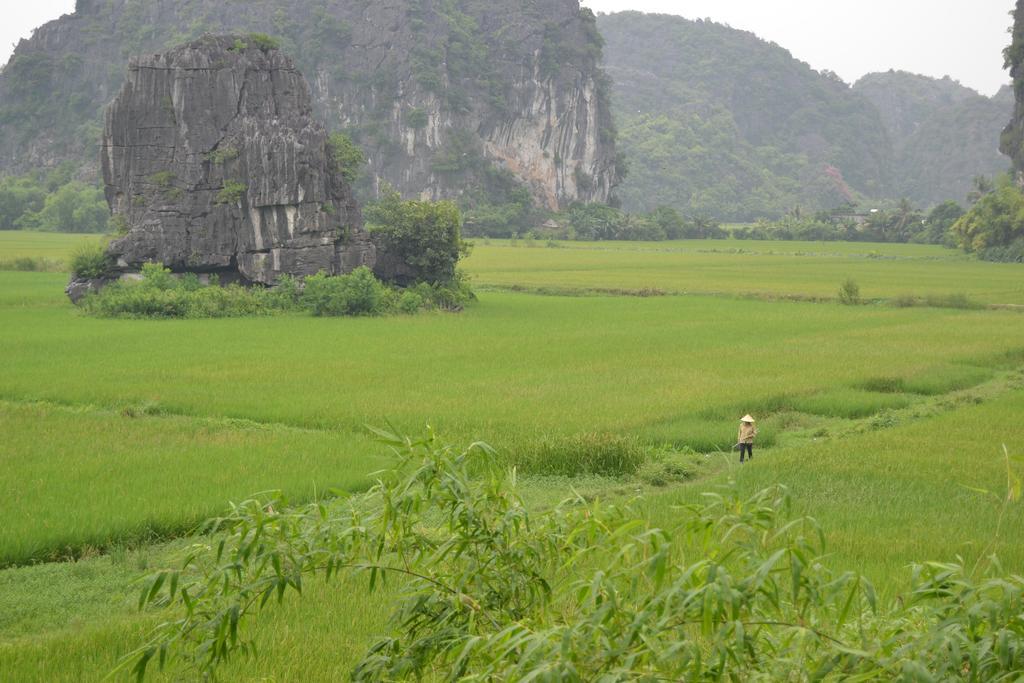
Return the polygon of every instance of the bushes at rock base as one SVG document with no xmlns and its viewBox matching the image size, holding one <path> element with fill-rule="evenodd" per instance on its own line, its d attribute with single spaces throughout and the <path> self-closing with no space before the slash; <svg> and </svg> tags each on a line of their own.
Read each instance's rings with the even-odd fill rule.
<svg viewBox="0 0 1024 683">
<path fill-rule="evenodd" d="M 194 273 L 176 276 L 159 264 L 145 264 L 139 281 L 118 281 L 83 299 L 82 307 L 89 314 L 102 317 L 145 318 L 213 318 L 270 315 L 277 313 L 307 311 L 316 316 L 367 316 L 399 313 L 410 314 L 429 309 L 460 310 L 475 297 L 463 278 L 459 277 L 444 285 L 421 283 L 405 290 L 392 289 L 379 282 L 368 268 L 362 267 L 347 275 L 331 276 L 322 273 L 306 278 L 304 285 L 291 276 L 283 276 L 277 287 L 270 289 L 259 287 L 248 288 L 235 284 L 220 286 L 214 275 L 209 285 L 204 285 Z"/>
<path fill-rule="evenodd" d="M 310 311 L 316 316 L 373 315 L 381 312 L 381 305 L 384 298 L 384 286 L 376 279 L 368 268 L 360 267 L 347 276 L 328 276 L 322 272 L 306 279 L 305 286 L 302 297 Z"/>
<path fill-rule="evenodd" d="M 105 242 L 87 242 L 76 248 L 71 257 L 70 264 L 72 273 L 76 276 L 84 278 L 100 278 L 108 273 L 112 265 L 111 259 L 106 252 L 107 246 Z"/>
</svg>

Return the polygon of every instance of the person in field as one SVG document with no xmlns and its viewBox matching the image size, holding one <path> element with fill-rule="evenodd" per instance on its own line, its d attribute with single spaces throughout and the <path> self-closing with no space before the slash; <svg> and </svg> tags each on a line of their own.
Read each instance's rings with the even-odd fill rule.
<svg viewBox="0 0 1024 683">
<path fill-rule="evenodd" d="M 748 414 L 741 419 L 738 435 L 738 444 L 740 448 L 740 460 L 743 464 L 745 454 L 749 460 L 753 458 L 753 445 L 757 432 L 754 418 Z"/>
</svg>

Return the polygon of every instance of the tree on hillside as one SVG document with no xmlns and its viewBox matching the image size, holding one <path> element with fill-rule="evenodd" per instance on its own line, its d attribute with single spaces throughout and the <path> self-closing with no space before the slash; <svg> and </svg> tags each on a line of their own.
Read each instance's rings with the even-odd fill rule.
<svg viewBox="0 0 1024 683">
<path fill-rule="evenodd" d="M 995 185 L 993 181 L 984 175 L 978 175 L 973 178 L 972 183 L 972 188 L 967 197 L 969 204 L 973 205 L 977 203 L 981 198 L 995 190 Z"/>
</svg>

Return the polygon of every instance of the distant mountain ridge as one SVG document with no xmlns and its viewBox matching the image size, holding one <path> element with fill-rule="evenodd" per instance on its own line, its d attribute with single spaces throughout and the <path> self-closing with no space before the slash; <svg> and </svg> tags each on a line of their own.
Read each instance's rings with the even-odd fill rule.
<svg viewBox="0 0 1024 683">
<path fill-rule="evenodd" d="M 851 86 L 829 72 L 817 72 L 778 45 L 715 22 L 627 12 L 595 17 L 575 0 L 532 0 L 528 3 L 498 3 L 493 0 L 396 0 L 388 4 L 360 0 L 77 0 L 75 13 L 46 24 L 20 45 L 0 76 L 0 173 L 19 173 L 69 160 L 94 169 L 103 109 L 120 86 L 129 55 L 157 51 L 209 32 L 265 32 L 280 40 L 310 82 L 318 115 L 332 128 L 346 130 L 367 153 L 369 165 L 360 189 L 367 195 L 389 182 L 408 196 L 464 198 L 469 204 L 496 208 L 517 200 L 524 188 L 541 207 L 562 208 L 575 201 L 610 201 L 617 194 L 627 210 L 647 211 L 662 205 L 727 221 L 835 207 L 846 202 L 908 198 L 923 208 L 948 199 L 963 200 L 974 176 L 1003 172 L 1010 162 L 997 151 L 1000 132 L 1014 110 L 1009 88 L 989 99 L 953 81 L 897 72 L 869 74 Z M 631 171 L 616 191 L 624 165 Z"/>
<path fill-rule="evenodd" d="M 830 72 L 819 73 L 781 47 L 749 33 L 716 23 L 673 16 L 627 12 L 598 16 L 598 25 L 605 39 L 605 67 L 613 81 L 613 108 L 620 133 L 619 146 L 631 170 L 619 193 L 627 210 L 648 210 L 666 204 L 685 211 L 738 220 L 782 214 L 797 207 L 810 210 L 833 207 L 851 198 L 894 199 L 906 196 L 918 205 L 929 206 L 948 199 L 963 200 L 975 175 L 1003 172 L 1010 162 L 997 151 L 999 132 L 1012 112 L 1012 99 L 1005 91 L 989 99 L 953 81 L 896 72 L 867 75 L 852 87 Z"/>
<path fill-rule="evenodd" d="M 936 204 L 947 199 L 963 200 L 971 189 L 973 177 L 980 175 L 991 176 L 1008 170 L 1011 161 L 999 151 L 999 135 L 1013 111 L 1014 101 L 1010 85 L 1004 86 L 994 97 L 986 97 L 949 78 L 937 79 L 900 71 L 867 74 L 854 84 L 852 90 L 866 97 L 879 110 L 893 149 L 894 165 L 894 184 L 888 196 L 907 197 L 920 205 Z"/>
</svg>

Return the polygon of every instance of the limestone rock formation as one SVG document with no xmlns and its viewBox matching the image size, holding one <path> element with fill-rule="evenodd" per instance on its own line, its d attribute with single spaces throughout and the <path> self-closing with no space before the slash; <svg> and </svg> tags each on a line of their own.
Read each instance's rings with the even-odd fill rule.
<svg viewBox="0 0 1024 683">
<path fill-rule="evenodd" d="M 314 119 L 310 92 L 303 77 L 283 51 L 239 36 L 206 37 L 165 53 L 132 60 L 126 83 L 107 111 L 100 161 L 109 205 L 128 234 L 112 242 L 108 250 L 121 272 L 137 270 L 147 261 L 159 262 L 177 272 L 220 273 L 225 278 L 272 286 L 283 273 L 302 277 L 323 270 L 332 273 L 347 272 L 360 265 L 373 266 L 376 251 L 362 225 L 361 213 L 331 153 L 324 127 Z"/>
<path fill-rule="evenodd" d="M 75 12 L 42 26 L 19 45 L 0 79 L 0 172 L 23 172 L 69 159 L 90 162 L 81 169 L 87 177 L 100 139 L 99 114 L 121 84 L 129 56 L 162 51 L 205 33 L 266 33 L 278 38 L 309 80 L 316 113 L 330 129 L 348 132 L 369 157 L 362 191 L 371 194 L 387 182 L 408 198 L 456 198 L 481 192 L 496 196 L 512 182 L 528 188 L 537 203 L 555 208 L 576 201 L 607 201 L 619 177 L 609 99 L 611 87 L 599 65 L 601 45 L 593 14 L 574 0 L 497 1 L 493 0 L 243 0 L 77 0 Z"/>
<path fill-rule="evenodd" d="M 1024 0 L 1017 0 L 1013 14 L 1014 22 L 1012 31 L 1013 39 L 1005 54 L 1006 60 L 1013 82 L 1013 90 L 1015 98 L 1015 107 L 1012 119 L 1002 133 L 1000 149 L 1003 153 L 1010 157 L 1013 163 L 1013 170 L 1019 185 L 1024 186 Z"/>
</svg>

